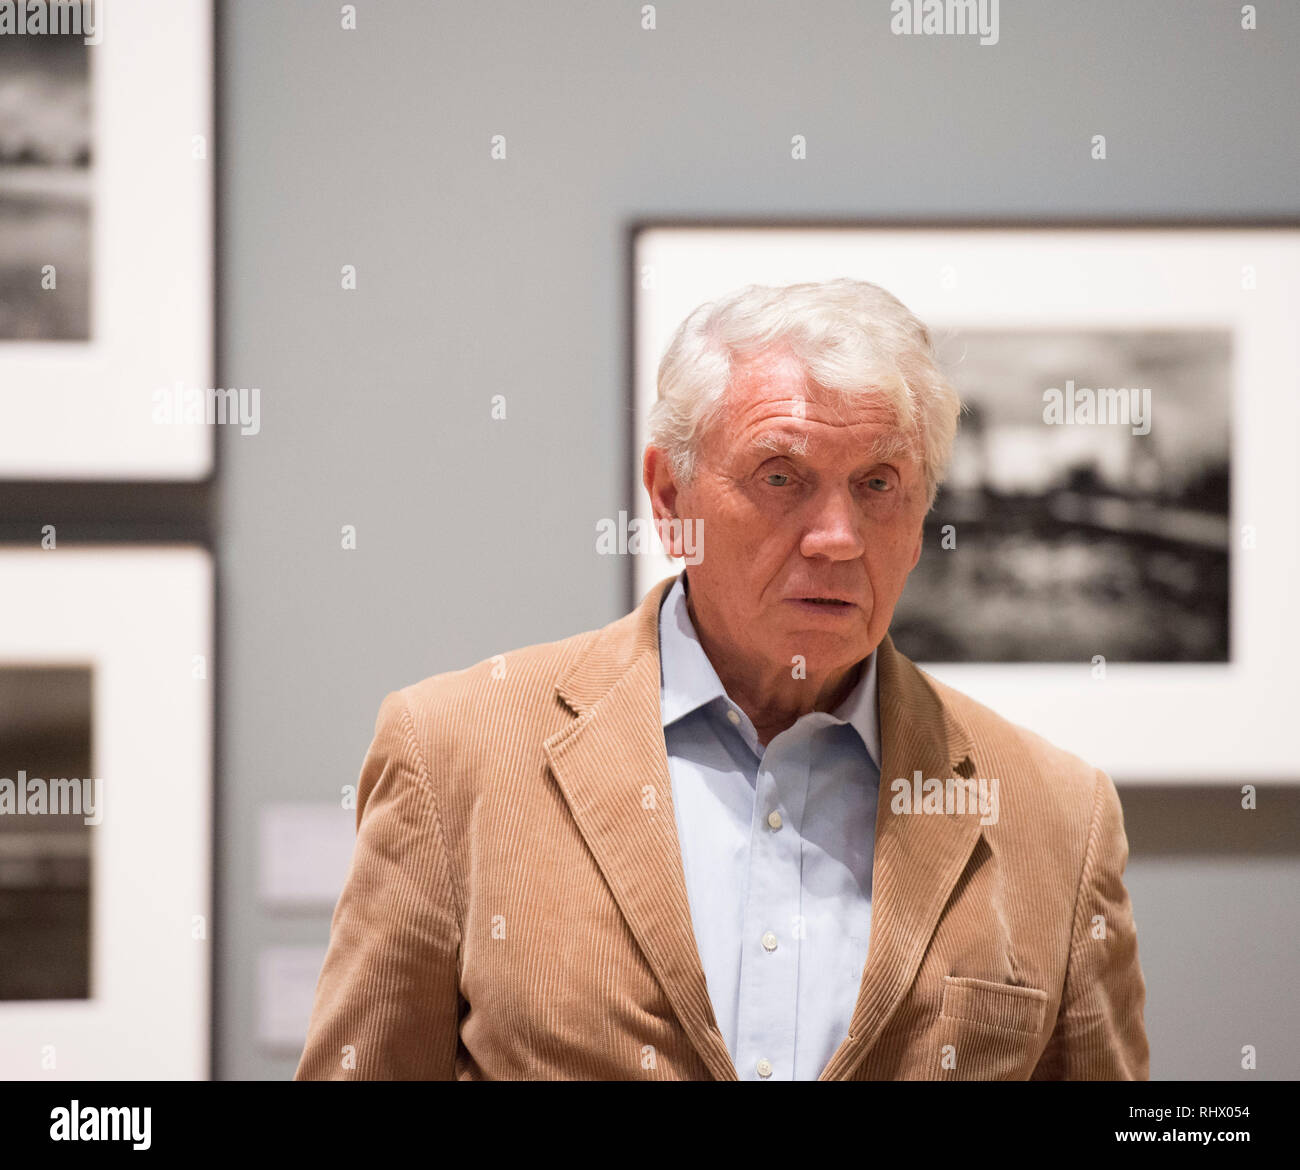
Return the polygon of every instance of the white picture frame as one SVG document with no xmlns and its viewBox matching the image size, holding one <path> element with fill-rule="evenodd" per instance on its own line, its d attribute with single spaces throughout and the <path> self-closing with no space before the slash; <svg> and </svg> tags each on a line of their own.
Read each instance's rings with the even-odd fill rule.
<svg viewBox="0 0 1300 1170">
<path fill-rule="evenodd" d="M 102 791 L 102 822 L 92 827 L 90 999 L 0 1001 L 0 1080 L 207 1079 L 210 1073 L 212 894 L 212 727 L 213 565 L 208 551 L 192 546 L 87 546 L 66 550 L 1 550 L 0 666 L 89 666 L 92 671 L 91 760 Z"/>
<path fill-rule="evenodd" d="M 213 466 L 213 426 L 167 420 L 160 407 L 185 400 L 175 392 L 197 390 L 206 398 L 213 379 L 213 26 L 211 0 L 96 0 L 84 7 L 101 21 L 97 43 L 88 44 L 92 123 L 90 340 L 0 340 L 0 480 L 201 480 Z M 166 390 L 172 397 L 155 402 L 155 393 Z"/>
<path fill-rule="evenodd" d="M 634 454 L 637 463 L 634 517 L 647 526 L 651 518 L 639 470 L 659 359 L 678 324 L 698 305 L 751 283 L 777 285 L 850 276 L 886 287 L 934 330 L 986 327 L 1227 328 L 1233 331 L 1231 442 L 1230 660 L 1225 664 L 1110 664 L 1100 680 L 1090 664 L 921 664 L 935 676 L 1126 782 L 1229 783 L 1293 778 L 1294 663 L 1300 659 L 1300 611 L 1293 602 L 1300 573 L 1300 465 L 1293 456 L 1300 414 L 1300 230 L 1291 225 L 1043 226 L 645 224 L 632 228 Z M 636 597 L 683 565 L 668 558 L 655 540 L 653 553 L 630 557 Z M 1253 548 L 1242 544 L 1246 525 L 1253 529 Z"/>
</svg>

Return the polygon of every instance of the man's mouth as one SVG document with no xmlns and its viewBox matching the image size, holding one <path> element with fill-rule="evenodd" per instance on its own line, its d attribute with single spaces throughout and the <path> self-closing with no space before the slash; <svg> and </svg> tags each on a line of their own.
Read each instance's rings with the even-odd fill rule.
<svg viewBox="0 0 1300 1170">
<path fill-rule="evenodd" d="M 791 599 L 802 603 L 815 604 L 825 606 L 829 608 L 849 608 L 853 607 L 854 603 L 842 599 L 829 597 L 803 597 Z"/>
</svg>

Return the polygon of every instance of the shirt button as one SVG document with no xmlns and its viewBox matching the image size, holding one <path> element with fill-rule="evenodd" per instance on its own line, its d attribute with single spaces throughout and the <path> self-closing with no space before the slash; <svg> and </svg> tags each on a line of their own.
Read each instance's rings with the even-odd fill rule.
<svg viewBox="0 0 1300 1170">
<path fill-rule="evenodd" d="M 772 830 L 779 830 L 782 826 L 783 822 L 780 813 L 774 810 L 768 815 L 767 822 Z"/>
<path fill-rule="evenodd" d="M 773 932 L 769 931 L 762 936 L 761 942 L 764 948 L 770 952 L 776 950 L 778 943 L 777 937 Z"/>
<path fill-rule="evenodd" d="M 727 717 L 733 725 L 738 725 L 740 721 L 740 717 L 734 709 L 728 709 L 727 713 Z"/>
<path fill-rule="evenodd" d="M 756 1067 L 756 1071 L 760 1077 L 766 1078 L 772 1076 L 773 1067 L 770 1061 L 765 1058 L 758 1060 Z"/>
</svg>

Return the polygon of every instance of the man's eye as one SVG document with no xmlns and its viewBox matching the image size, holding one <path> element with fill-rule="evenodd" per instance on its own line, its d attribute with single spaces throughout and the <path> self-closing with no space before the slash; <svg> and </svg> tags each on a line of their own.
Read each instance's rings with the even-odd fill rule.
<svg viewBox="0 0 1300 1170">
<path fill-rule="evenodd" d="M 770 473 L 765 477 L 770 486 L 779 487 L 785 486 L 789 479 L 789 475 L 785 473 Z M 772 483 L 773 479 L 784 481 L 779 483 Z"/>
<path fill-rule="evenodd" d="M 890 490 L 891 485 L 888 479 L 884 477 L 872 477 L 867 481 L 873 491 L 882 492 Z"/>
</svg>

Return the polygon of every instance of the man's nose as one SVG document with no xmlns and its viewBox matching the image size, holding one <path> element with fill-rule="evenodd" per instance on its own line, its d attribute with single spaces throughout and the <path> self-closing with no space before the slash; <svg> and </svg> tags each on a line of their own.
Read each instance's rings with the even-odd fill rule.
<svg viewBox="0 0 1300 1170">
<path fill-rule="evenodd" d="M 836 560 L 855 559 L 862 556 L 865 546 L 861 531 L 862 520 L 858 506 L 850 490 L 846 488 L 821 492 L 812 502 L 801 544 L 801 551 L 805 557 L 825 557 Z"/>
</svg>

